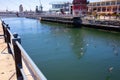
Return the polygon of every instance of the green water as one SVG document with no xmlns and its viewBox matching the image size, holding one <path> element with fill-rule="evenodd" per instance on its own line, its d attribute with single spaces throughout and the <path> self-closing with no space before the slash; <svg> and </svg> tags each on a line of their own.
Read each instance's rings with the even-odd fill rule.
<svg viewBox="0 0 120 80">
<path fill-rule="evenodd" d="M 86 28 L 72 28 L 65 25 L 50 23 L 45 22 L 41 23 L 37 20 L 32 19 L 20 18 L 8 18 L 4 19 L 6 23 L 8 23 L 11 28 L 12 32 L 16 32 L 21 36 L 22 40 L 22 44 L 25 49 L 43 73 L 47 78 L 49 80 L 120 80 L 120 33 L 116 32 L 111 32 L 94 29 Z M 113 68 L 111 72 L 110 73 L 109 68 Z"/>
</svg>

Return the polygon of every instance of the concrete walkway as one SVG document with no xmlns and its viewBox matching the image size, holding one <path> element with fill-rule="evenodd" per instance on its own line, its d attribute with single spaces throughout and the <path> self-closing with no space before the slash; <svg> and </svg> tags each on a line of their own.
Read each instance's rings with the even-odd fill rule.
<svg viewBox="0 0 120 80">
<path fill-rule="evenodd" d="M 8 53 L 7 45 L 4 40 L 3 32 L 1 20 L 0 22 L 0 80 L 17 80 L 16 75 L 15 63 L 12 55 Z M 21 64 L 23 64 L 23 68 L 25 75 L 28 80 L 34 80 L 32 75 L 29 71 L 24 62 Z"/>
<path fill-rule="evenodd" d="M 2 29 L 1 20 L 0 22 L 0 80 L 17 80 L 16 77 L 15 65 L 14 60 L 11 54 L 8 53 L 7 49 L 7 45 L 4 41 L 3 30 Z"/>
</svg>

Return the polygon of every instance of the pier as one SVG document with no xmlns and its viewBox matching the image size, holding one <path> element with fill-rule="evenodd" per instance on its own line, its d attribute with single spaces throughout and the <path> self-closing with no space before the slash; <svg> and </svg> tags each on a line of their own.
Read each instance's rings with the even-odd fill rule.
<svg viewBox="0 0 120 80">
<path fill-rule="evenodd" d="M 76 26 L 74 27 L 84 27 L 93 28 L 106 30 L 111 31 L 118 31 L 119 33 L 120 29 L 120 21 L 113 21 L 116 22 L 116 25 L 112 24 L 114 25 L 110 24 L 112 25 L 106 24 L 101 21 L 100 20 L 98 24 L 98 21 L 92 20 L 88 21 L 90 20 L 85 20 L 84 18 L 78 17 L 68 16 L 70 17 L 66 16 L 68 17 L 64 16 L 65 17 L 61 16 L 45 16 L 47 17 L 43 16 L 45 17 L 40 17 L 40 21 L 46 21 L 50 22 L 61 23 L 70 25 L 71 25 L 71 24 Z M 104 23 L 102 24 L 100 24 L 100 22 Z"/>
<path fill-rule="evenodd" d="M 46 21 L 60 23 L 67 24 L 71 25 L 71 24 L 77 27 L 81 27 L 78 25 L 81 25 L 82 21 L 80 17 L 66 16 L 43 16 L 45 17 L 40 17 L 41 22 L 42 21 Z"/>
</svg>

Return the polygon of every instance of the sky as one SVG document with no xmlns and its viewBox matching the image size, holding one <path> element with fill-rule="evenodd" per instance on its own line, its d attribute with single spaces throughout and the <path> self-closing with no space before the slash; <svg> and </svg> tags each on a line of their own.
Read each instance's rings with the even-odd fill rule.
<svg viewBox="0 0 120 80">
<path fill-rule="evenodd" d="M 24 8 L 24 11 L 29 10 L 27 11 L 32 10 L 34 11 L 36 6 L 38 5 L 39 6 L 40 5 L 40 1 L 41 1 L 43 8 L 43 10 L 47 11 L 47 9 L 48 11 L 51 7 L 50 3 L 55 2 L 71 2 L 74 0 L 0 0 L 0 11 L 7 11 L 5 10 L 14 11 L 19 11 L 19 5 L 22 4 Z M 88 0 L 93 2 L 94 1 L 99 1 L 97 0 Z"/>
</svg>

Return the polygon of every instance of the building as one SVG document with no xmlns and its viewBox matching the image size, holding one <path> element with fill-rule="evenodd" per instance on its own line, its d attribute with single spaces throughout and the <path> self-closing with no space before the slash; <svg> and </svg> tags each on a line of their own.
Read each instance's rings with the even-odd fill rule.
<svg viewBox="0 0 120 80">
<path fill-rule="evenodd" d="M 41 4 L 40 6 L 36 6 L 35 11 L 37 13 L 42 13 L 43 12 L 43 8 Z"/>
<path fill-rule="evenodd" d="M 88 4 L 88 11 L 89 13 L 96 12 L 98 13 L 96 14 L 111 14 L 115 13 L 120 14 L 120 0 L 100 0 L 102 1 L 94 2 L 90 2 L 90 4 Z"/>
<path fill-rule="evenodd" d="M 68 2 L 58 2 L 50 4 L 52 5 L 52 8 L 49 10 L 52 12 L 61 12 L 61 10 L 66 13 L 70 13 L 70 7 L 72 4 Z"/>
<path fill-rule="evenodd" d="M 87 13 L 87 0 L 73 0 L 73 2 L 72 3 L 68 2 L 62 2 L 52 3 L 52 9 L 51 7 L 50 11 L 55 12 L 62 12 L 63 13 L 64 12 L 69 14 L 73 14 L 75 16 L 79 16 Z"/>
<path fill-rule="evenodd" d="M 87 13 L 87 0 L 73 0 L 72 11 L 73 15 L 74 15 L 78 16 L 83 15 Z"/>
<path fill-rule="evenodd" d="M 23 8 L 22 3 L 19 7 L 19 12 L 23 12 Z"/>
</svg>

